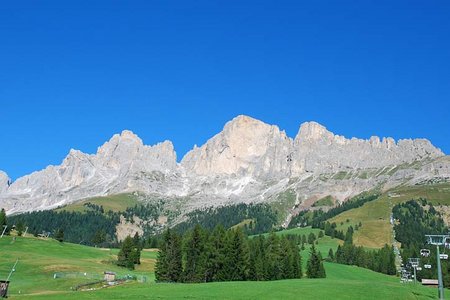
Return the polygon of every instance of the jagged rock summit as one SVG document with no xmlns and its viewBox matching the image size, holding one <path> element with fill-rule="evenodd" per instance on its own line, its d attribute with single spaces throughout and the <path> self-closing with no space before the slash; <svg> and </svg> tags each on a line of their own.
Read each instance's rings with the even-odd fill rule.
<svg viewBox="0 0 450 300">
<path fill-rule="evenodd" d="M 173 145 L 169 140 L 153 146 L 146 146 L 138 136 L 127 130 L 115 135 L 98 149 L 97 154 L 86 154 L 77 150 L 71 150 L 60 166 L 50 166 L 43 170 L 20 178 L 12 183 L 4 172 L 0 172 L 0 207 L 5 207 L 9 213 L 52 208 L 90 197 L 132 192 L 138 192 L 166 197 L 187 197 L 189 207 L 224 205 L 231 202 L 272 201 L 277 194 L 287 189 L 295 190 L 298 203 L 323 195 L 332 195 L 341 201 L 360 192 L 380 185 L 391 186 L 407 182 L 411 184 L 434 177 L 449 178 L 449 162 L 445 159 L 438 160 L 445 155 L 426 139 L 402 140 L 396 142 L 391 138 L 350 139 L 334 134 L 316 122 L 307 122 L 302 124 L 296 137 L 292 139 L 276 126 L 267 124 L 247 116 L 238 116 L 226 124 L 223 130 L 199 147 L 195 147 L 178 163 Z M 407 165 L 415 162 L 420 162 L 413 169 Z M 339 180 L 334 174 L 348 174 Z"/>
<path fill-rule="evenodd" d="M 188 170 L 196 174 L 210 176 L 225 174 L 236 174 L 272 178 L 299 176 L 306 172 L 321 173 L 327 173 L 362 168 L 378 168 L 390 165 L 400 164 L 428 158 L 436 158 L 444 155 L 439 149 L 434 147 L 428 140 L 421 139 L 411 140 L 401 140 L 397 143 L 391 138 L 383 138 L 373 137 L 369 140 L 355 139 L 347 139 L 343 136 L 335 135 L 323 126 L 315 122 L 307 122 L 302 124 L 294 141 L 276 126 L 267 124 L 247 116 L 239 116 L 226 124 L 223 131 L 212 138 L 204 145 L 189 152 L 183 159 L 181 163 Z"/>
</svg>

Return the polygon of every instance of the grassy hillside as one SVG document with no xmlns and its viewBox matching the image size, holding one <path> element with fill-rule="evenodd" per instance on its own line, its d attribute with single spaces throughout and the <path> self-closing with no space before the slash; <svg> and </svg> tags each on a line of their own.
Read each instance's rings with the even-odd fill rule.
<svg viewBox="0 0 450 300">
<path fill-rule="evenodd" d="M 157 252 L 142 252 L 142 264 L 133 272 L 115 266 L 112 261 L 116 259 L 117 249 L 101 249 L 66 243 L 60 243 L 54 240 L 40 239 L 32 237 L 18 237 L 13 242 L 13 237 L 5 236 L 0 240 L 0 278 L 6 278 L 17 257 L 19 261 L 16 271 L 12 276 L 12 283 L 10 289 L 11 295 L 24 294 L 32 294 L 68 291 L 72 287 L 84 283 L 91 282 L 105 271 L 115 271 L 121 276 L 128 274 L 137 275 L 153 276 L 153 270 Z M 77 278 L 62 278 L 52 279 L 56 271 L 67 276 Z"/>
<path fill-rule="evenodd" d="M 330 278 L 322 279 L 311 279 L 289 280 L 266 282 L 233 282 L 198 284 L 129 284 L 97 291 L 81 292 L 69 292 L 61 294 L 36 295 L 32 297 L 15 297 L 11 299 L 62 299 L 112 299 L 237 299 L 436 299 L 436 290 L 419 286 L 407 285 L 401 285 L 396 278 L 386 276 L 359 268 L 328 263 L 326 267 Z"/>
<path fill-rule="evenodd" d="M 327 235 L 317 239 L 318 243 L 315 245 L 317 250 L 320 252 L 323 258 L 327 258 L 330 247 L 335 252 L 338 245 L 342 245 L 343 241 L 335 238 L 333 239 Z M 281 235 L 293 234 L 296 235 L 304 235 L 307 237 L 311 232 L 315 234 L 316 238 L 317 238 L 321 230 L 319 229 L 308 227 L 298 228 L 288 229 L 276 232 L 276 234 Z M 303 270 L 305 270 L 307 261 L 309 257 L 310 246 L 311 245 L 307 244 L 304 250 L 300 252 L 302 259 Z"/>
<path fill-rule="evenodd" d="M 109 210 L 116 212 L 125 211 L 128 207 L 132 207 L 140 203 L 133 194 L 120 194 L 116 195 L 90 198 L 65 206 L 57 209 L 56 211 L 63 211 L 63 210 L 71 212 L 83 212 L 89 209 L 83 205 L 87 203 L 91 203 L 99 206 L 103 206 L 105 212 Z"/>
<path fill-rule="evenodd" d="M 353 235 L 353 240 L 356 245 L 361 245 L 370 248 L 379 248 L 386 244 L 392 243 L 392 227 L 390 224 L 390 216 L 393 206 L 399 203 L 408 201 L 412 199 L 425 198 L 434 204 L 450 205 L 450 184 L 444 183 L 442 184 L 424 185 L 409 187 L 401 187 L 390 190 L 381 195 L 378 199 L 367 203 L 361 207 L 344 212 L 328 221 L 337 223 L 339 229 L 345 229 L 350 224 L 357 224 L 361 221 L 362 227 Z M 345 223 L 348 218 L 350 223 Z"/>
<path fill-rule="evenodd" d="M 325 264 L 327 279 L 307 279 L 264 282 L 233 282 L 198 284 L 154 284 L 153 273 L 156 252 L 142 252 L 142 265 L 132 272 L 115 266 L 109 262 L 115 258 L 116 250 L 94 248 L 78 245 L 34 238 L 17 238 L 14 243 L 12 237 L 5 237 L 0 240 L 0 250 L 2 257 L 0 261 L 0 277 L 5 277 L 16 258 L 20 259 L 17 270 L 11 278 L 10 299 L 136 299 L 140 298 L 151 299 L 277 299 L 351 299 L 433 299 L 436 295 L 436 290 L 417 286 L 399 284 L 399 278 L 384 275 L 360 268 L 330 263 Z M 92 281 L 92 279 L 78 278 L 52 278 L 55 272 L 71 273 L 75 272 L 100 275 L 104 270 L 111 270 L 121 274 L 147 275 L 150 280 L 146 283 L 131 282 L 120 286 L 95 291 L 83 292 L 70 291 L 70 288 L 80 283 Z M 336 240 L 324 238 L 319 241 L 318 248 L 328 251 L 329 246 L 337 245 Z M 278 234 L 305 234 L 312 231 L 318 233 L 317 229 L 303 228 L 279 232 Z"/>
</svg>

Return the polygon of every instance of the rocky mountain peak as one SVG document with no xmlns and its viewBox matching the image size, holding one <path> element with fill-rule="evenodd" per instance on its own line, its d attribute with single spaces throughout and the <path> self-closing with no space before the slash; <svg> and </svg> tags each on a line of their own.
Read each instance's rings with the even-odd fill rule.
<svg viewBox="0 0 450 300">
<path fill-rule="evenodd" d="M 285 167 L 286 156 L 288 155 L 291 141 L 284 132 L 279 130 L 278 126 L 270 125 L 250 117 L 241 115 L 228 122 L 224 127 L 223 131 L 213 137 L 205 144 L 199 148 L 195 148 L 186 154 L 181 163 L 184 168 L 190 172 L 201 175 L 238 174 L 242 176 L 255 175 L 277 174 L 281 172 L 285 173 Z"/>
<path fill-rule="evenodd" d="M 335 135 L 329 131 L 322 125 L 316 122 L 312 121 L 310 122 L 306 122 L 301 124 L 299 131 L 296 137 L 296 140 L 307 139 L 314 140 L 331 138 Z"/>
<path fill-rule="evenodd" d="M 112 157 L 118 154 L 130 151 L 133 153 L 138 149 L 143 146 L 143 142 L 137 135 L 132 132 L 128 130 L 124 130 L 121 134 L 115 134 L 109 141 L 104 144 L 98 149 L 97 154 L 106 157 Z"/>
</svg>

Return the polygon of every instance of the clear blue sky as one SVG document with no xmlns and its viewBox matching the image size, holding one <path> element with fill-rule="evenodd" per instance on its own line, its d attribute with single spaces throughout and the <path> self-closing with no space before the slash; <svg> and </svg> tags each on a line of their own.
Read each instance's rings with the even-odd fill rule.
<svg viewBox="0 0 450 300">
<path fill-rule="evenodd" d="M 133 130 L 149 145 L 168 139 L 174 142 L 179 159 L 195 144 L 201 144 L 221 130 L 225 122 L 240 114 L 246 114 L 281 127 L 293 138 L 302 122 L 312 120 L 322 123 L 333 132 L 350 137 L 391 136 L 395 138 L 426 137 L 446 153 L 450 152 L 450 1 L 218 1 L 70 1 L 9 1 L 2 3 L 0 11 L 0 169 L 5 171 L 14 179 L 51 164 L 60 164 L 71 147 L 91 154 L 115 133 L 128 129 Z"/>
</svg>

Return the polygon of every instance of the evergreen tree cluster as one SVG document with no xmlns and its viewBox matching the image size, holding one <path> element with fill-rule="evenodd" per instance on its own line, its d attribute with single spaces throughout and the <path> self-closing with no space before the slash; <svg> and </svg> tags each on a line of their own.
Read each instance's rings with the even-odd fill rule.
<svg viewBox="0 0 450 300">
<path fill-rule="evenodd" d="M 312 244 L 310 251 L 310 257 L 307 263 L 307 271 L 306 271 L 308 278 L 325 278 L 326 274 L 325 269 L 323 265 L 323 260 L 321 255 L 320 252 L 316 251 L 314 244 Z"/>
<path fill-rule="evenodd" d="M 293 217 L 290 223 L 289 228 L 311 226 L 314 228 L 319 228 L 321 223 L 340 214 L 345 211 L 363 206 L 365 203 L 376 200 L 379 196 L 379 194 L 372 194 L 370 195 L 362 195 L 345 202 L 325 212 L 321 209 L 312 211 L 307 210 L 300 212 L 297 216 Z"/>
<path fill-rule="evenodd" d="M 426 234 L 446 234 L 448 230 L 440 214 L 436 211 L 431 203 L 424 199 L 420 199 L 419 201 L 412 200 L 394 206 L 392 211 L 393 217 L 397 222 L 394 226 L 396 240 L 402 244 L 402 248 L 418 248 L 423 246 Z"/>
<path fill-rule="evenodd" d="M 420 280 L 424 278 L 431 279 L 437 279 L 437 259 L 436 246 L 426 244 L 426 240 L 425 235 L 430 234 L 448 234 L 448 229 L 443 220 L 441 215 L 436 210 L 430 202 L 423 198 L 416 200 L 412 200 L 394 206 L 392 215 L 395 220 L 394 230 L 396 239 L 401 243 L 401 254 L 405 267 L 412 271 L 412 267 L 408 262 L 409 258 L 419 258 L 423 270 L 417 271 L 417 279 Z M 445 287 L 450 287 L 450 261 L 441 258 L 441 265 L 443 277 L 443 282 Z M 421 249 L 428 249 L 430 254 L 427 258 L 421 255 Z M 450 255 L 450 250 L 444 247 L 440 247 L 441 254 L 446 254 Z M 424 268 L 423 265 L 431 265 L 430 269 Z"/>
<path fill-rule="evenodd" d="M 351 243 L 347 242 L 342 246 L 339 245 L 334 256 L 331 250 L 329 253 L 329 259 L 341 264 L 353 265 L 369 269 L 383 274 L 396 275 L 395 256 L 392 246 L 386 245 L 382 248 L 378 250 L 366 250 L 361 246 L 356 246 Z"/>
<path fill-rule="evenodd" d="M 144 226 L 144 234 L 148 237 L 148 243 L 142 245 L 154 248 L 158 247 L 157 238 L 150 238 L 150 236 L 162 229 L 162 225 L 157 225 L 158 217 L 162 214 L 163 204 L 162 200 L 154 203 L 140 204 L 128 208 L 123 212 L 105 211 L 102 205 L 99 205 L 87 202 L 82 205 L 86 210 L 82 212 L 56 211 L 39 211 L 21 214 L 8 217 L 8 233 L 14 224 L 18 232 L 22 233 L 24 228 L 28 226 L 28 233 L 36 235 L 45 232 L 50 232 L 53 237 L 62 230 L 64 234 L 63 240 L 69 242 L 82 244 L 92 246 L 113 247 L 118 245 L 115 232 L 116 226 L 120 221 L 120 215 L 122 215 L 129 221 L 133 221 L 133 216 L 137 216 L 142 219 L 155 222 L 147 222 L 147 226 Z M 0 221 L 6 222 L 6 214 L 3 220 L 0 212 Z"/>
<path fill-rule="evenodd" d="M 128 268 L 128 269 L 133 270 L 136 264 L 140 264 L 141 250 L 142 250 L 141 246 L 142 244 L 139 235 L 136 233 L 133 238 L 127 236 L 122 243 L 117 259 L 117 265 Z"/>
<path fill-rule="evenodd" d="M 59 230 L 63 232 L 63 240 L 68 242 L 77 243 L 93 246 L 113 246 L 118 245 L 115 236 L 115 228 L 119 221 L 119 213 L 115 213 L 111 211 L 102 214 L 97 208 L 85 212 L 49 211 L 42 211 L 25 213 L 8 217 L 8 227 L 15 225 L 18 227 L 24 227 L 28 226 L 28 233 L 36 235 L 45 232 L 50 232 L 52 237 L 56 237 L 57 232 L 60 236 Z"/>
<path fill-rule="evenodd" d="M 188 220 L 175 226 L 175 230 L 180 233 L 183 233 L 193 228 L 197 224 L 206 229 L 211 230 L 219 224 L 222 224 L 225 228 L 229 228 L 247 219 L 251 220 L 249 224 L 245 224 L 243 227 L 244 232 L 249 235 L 258 234 L 271 231 L 277 223 L 277 213 L 271 209 L 270 205 L 264 204 L 246 204 L 242 203 L 236 205 L 220 207 L 212 207 L 200 210 L 196 210 L 187 214 Z"/>
<path fill-rule="evenodd" d="M 298 246 L 291 240 L 286 237 L 280 237 L 273 233 L 267 237 L 260 235 L 251 239 L 247 237 L 241 228 L 227 230 L 220 224 L 211 231 L 198 225 L 181 236 L 175 230 L 169 229 L 164 232 L 155 271 L 157 282 L 202 282 L 225 281 L 270 280 L 298 278 L 302 277 L 301 262 Z"/>
</svg>

